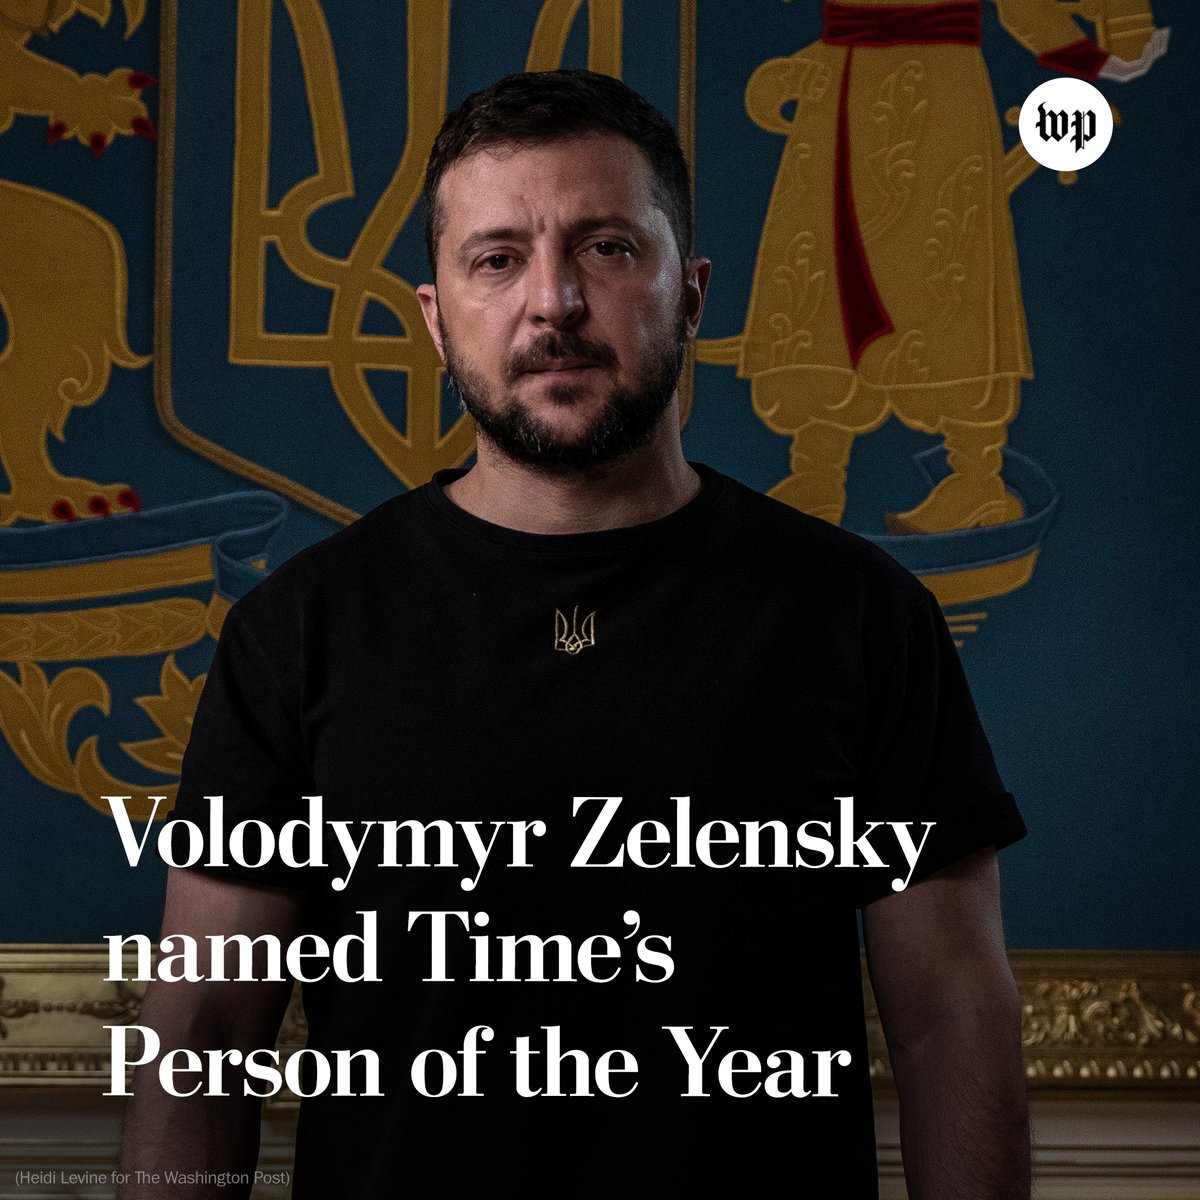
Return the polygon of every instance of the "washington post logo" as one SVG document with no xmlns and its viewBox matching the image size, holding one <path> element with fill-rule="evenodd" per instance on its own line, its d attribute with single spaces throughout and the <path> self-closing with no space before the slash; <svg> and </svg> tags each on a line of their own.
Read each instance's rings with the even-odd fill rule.
<svg viewBox="0 0 1200 1200">
<path fill-rule="evenodd" d="M 1022 107 L 1018 124 L 1022 143 L 1031 157 L 1041 165 L 1061 172 L 1076 171 L 1092 164 L 1103 154 L 1111 139 L 1113 127 L 1112 109 L 1097 88 L 1079 79 L 1060 78 L 1043 83 L 1029 95 Z"/>
<path fill-rule="evenodd" d="M 1069 133 L 1076 152 L 1081 151 L 1096 135 L 1097 124 L 1095 111 L 1091 109 L 1083 110 L 1077 109 L 1069 114 L 1064 110 L 1047 110 L 1044 103 L 1039 103 L 1038 108 L 1038 116 L 1036 128 L 1043 141 L 1061 142 Z"/>
</svg>

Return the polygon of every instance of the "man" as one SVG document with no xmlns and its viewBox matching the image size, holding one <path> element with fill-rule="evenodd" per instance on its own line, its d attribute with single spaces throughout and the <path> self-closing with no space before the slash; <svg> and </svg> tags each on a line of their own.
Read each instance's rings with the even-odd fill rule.
<svg viewBox="0 0 1200 1200">
<path fill-rule="evenodd" d="M 184 764 L 177 814 L 205 823 L 209 795 L 224 795 L 226 822 L 255 817 L 278 830 L 321 794 L 326 820 L 460 823 L 513 836 L 479 871 L 438 867 L 436 839 L 386 865 L 368 852 L 339 891 L 332 869 L 170 873 L 163 933 L 344 937 L 378 914 L 378 983 L 325 979 L 304 988 L 311 1048 L 377 1051 L 384 1096 L 306 1098 L 298 1127 L 295 1196 L 875 1196 L 877 1187 L 855 916 L 861 906 L 871 971 L 898 1082 L 909 1187 L 921 1199 L 1028 1196 L 1028 1140 L 1015 989 L 1003 951 L 994 850 L 1024 831 L 999 781 L 942 618 L 927 591 L 875 548 L 683 459 L 676 388 L 685 344 L 698 330 L 711 264 L 693 253 L 687 170 L 670 125 L 622 83 L 582 71 L 513 76 L 468 99 L 438 135 L 426 179 L 427 239 L 436 282 L 419 289 L 428 328 L 478 432 L 477 465 L 387 502 L 346 530 L 290 559 L 229 611 Z M 124 1145 L 125 1168 L 248 1171 L 256 1156 L 256 1101 L 166 1097 L 146 1068 L 136 1074 Z M 167 1047 L 269 1047 L 287 997 L 287 983 L 153 983 L 142 1015 Z M 911 886 L 897 876 L 901 827 L 922 842 Z"/>
</svg>

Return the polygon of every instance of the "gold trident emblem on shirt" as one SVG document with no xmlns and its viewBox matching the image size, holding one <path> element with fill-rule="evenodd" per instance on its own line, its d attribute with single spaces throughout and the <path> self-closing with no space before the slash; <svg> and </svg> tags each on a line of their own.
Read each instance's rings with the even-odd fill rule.
<svg viewBox="0 0 1200 1200">
<path fill-rule="evenodd" d="M 578 617 L 578 605 L 575 605 L 570 622 L 561 610 L 555 609 L 555 634 L 554 649 L 575 655 L 585 648 L 595 644 L 595 612 L 590 612 L 580 624 Z"/>
</svg>

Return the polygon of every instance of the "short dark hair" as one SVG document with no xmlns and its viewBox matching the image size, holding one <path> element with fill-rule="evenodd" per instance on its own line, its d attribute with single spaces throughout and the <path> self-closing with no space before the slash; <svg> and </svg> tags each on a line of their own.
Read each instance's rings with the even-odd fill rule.
<svg viewBox="0 0 1200 1200">
<path fill-rule="evenodd" d="M 641 150 L 652 168 L 655 203 L 667 217 L 682 259 L 691 254 L 694 235 L 690 175 L 674 128 L 656 108 L 617 78 L 585 70 L 556 70 L 513 74 L 470 96 L 444 122 L 431 151 L 422 192 L 426 247 L 431 269 L 436 279 L 436 252 L 445 221 L 437 193 L 442 177 L 452 164 L 486 148 L 502 146 L 527 147 L 592 132 L 612 132 L 627 138 Z"/>
</svg>

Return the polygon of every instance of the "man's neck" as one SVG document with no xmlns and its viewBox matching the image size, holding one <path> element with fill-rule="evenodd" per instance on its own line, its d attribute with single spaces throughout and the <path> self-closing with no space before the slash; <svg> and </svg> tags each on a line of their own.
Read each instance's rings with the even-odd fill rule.
<svg viewBox="0 0 1200 1200">
<path fill-rule="evenodd" d="M 483 440 L 479 440 L 476 466 L 446 487 L 446 495 L 461 508 L 482 519 L 518 531 L 545 534 L 569 534 L 626 527 L 660 519 L 682 507 L 700 491 L 701 479 L 685 459 L 679 440 L 677 420 L 669 411 L 650 443 L 621 462 L 593 470 L 556 474 L 543 473 L 507 458 Z"/>
</svg>

